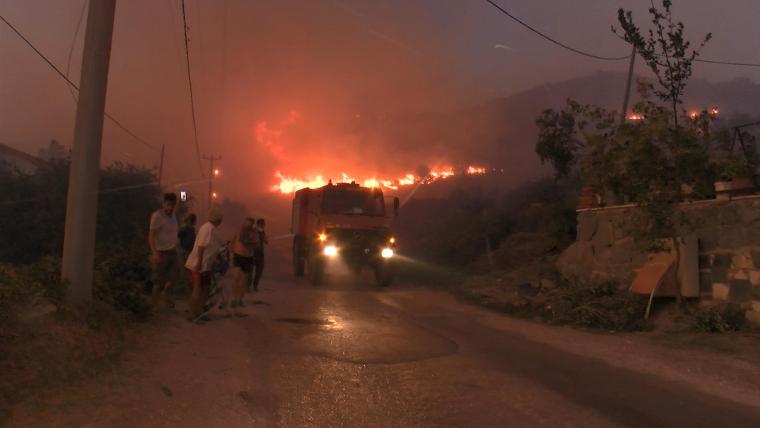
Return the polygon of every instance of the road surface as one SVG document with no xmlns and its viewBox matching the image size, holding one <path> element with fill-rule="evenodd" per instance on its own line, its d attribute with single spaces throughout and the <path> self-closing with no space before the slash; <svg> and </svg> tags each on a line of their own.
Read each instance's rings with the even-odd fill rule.
<svg viewBox="0 0 760 428">
<path fill-rule="evenodd" d="M 367 280 L 339 279 L 331 285 L 318 288 L 285 277 L 266 281 L 261 292 L 249 296 L 244 318 L 222 318 L 218 312 L 214 321 L 197 327 L 188 323 L 178 314 L 169 316 L 140 349 L 130 354 L 116 372 L 84 385 L 73 386 L 43 406 L 28 406 L 15 413 L 12 426 L 66 426 L 249 427 L 257 426 L 310 427 L 592 427 L 623 426 L 660 427 L 760 427 L 760 372 L 759 365 L 705 353 L 670 350 L 649 345 L 633 336 L 588 333 L 516 320 L 457 302 L 445 294 L 401 285 L 380 291 Z"/>
</svg>

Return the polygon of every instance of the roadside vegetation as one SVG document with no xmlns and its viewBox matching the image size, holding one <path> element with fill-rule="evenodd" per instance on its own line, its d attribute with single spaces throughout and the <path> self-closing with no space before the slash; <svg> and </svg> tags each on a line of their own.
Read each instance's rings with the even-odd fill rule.
<svg viewBox="0 0 760 428">
<path fill-rule="evenodd" d="M 0 380 L 0 423 L 3 413 L 13 402 L 26 399 L 63 383 L 82 378 L 107 368 L 121 353 L 133 322 L 145 320 L 149 314 L 149 306 L 144 291 L 149 279 L 149 268 L 146 253 L 147 220 L 157 203 L 160 192 L 150 171 L 123 164 L 114 164 L 101 171 L 93 302 L 81 307 L 70 306 L 65 301 L 66 285 L 60 281 L 60 252 L 63 242 L 68 162 L 55 162 L 33 174 L 24 174 L 5 165 L 0 165 L 0 224 L 0 241 L 10 244 L 0 247 Z"/>
<path fill-rule="evenodd" d="M 529 184 L 512 191 L 487 193 L 471 189 L 451 193 L 446 200 L 410 203 L 412 214 L 428 221 L 423 229 L 408 233 L 410 254 L 444 268 L 426 268 L 438 284 L 445 284 L 459 297 L 512 315 L 586 328 L 619 331 L 645 331 L 654 327 L 649 318 L 653 298 L 630 294 L 626 285 L 608 281 L 563 277 L 553 269 L 558 255 L 575 239 L 575 208 L 590 196 L 595 206 L 628 203 L 634 206 L 626 228 L 642 252 L 680 251 L 682 237 L 695 226 L 677 207 L 680 202 L 714 196 L 713 182 L 754 175 L 757 163 L 752 136 L 740 134 L 748 149 L 740 157 L 731 152 L 730 131 L 717 122 L 717 111 L 685 112 L 682 99 L 692 72 L 692 64 L 712 35 L 706 34 L 694 48 L 684 34 L 684 24 L 674 21 L 670 1 L 664 0 L 659 8 L 653 4 L 650 12 L 653 31 L 639 29 L 630 12 L 620 9 L 615 34 L 633 46 L 655 77 L 654 82 L 640 81 L 638 87 L 639 98 L 630 117 L 599 105 L 583 105 L 570 99 L 563 110 L 546 109 L 535 121 L 539 131 L 536 154 L 555 169 L 555 179 Z M 691 303 L 683 304 L 677 295 L 679 329 L 693 332 L 720 333 L 741 330 L 746 324 L 743 311 L 731 305 L 703 306 Z"/>
</svg>

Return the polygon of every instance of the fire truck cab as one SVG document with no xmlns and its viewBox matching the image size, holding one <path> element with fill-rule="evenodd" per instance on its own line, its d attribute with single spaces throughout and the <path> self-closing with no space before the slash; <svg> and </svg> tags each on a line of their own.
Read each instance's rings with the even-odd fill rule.
<svg viewBox="0 0 760 428">
<path fill-rule="evenodd" d="M 396 241 L 392 231 L 393 219 L 398 215 L 399 203 L 398 198 L 392 198 L 392 206 L 387 206 L 385 198 L 381 189 L 363 187 L 355 183 L 346 183 L 330 184 L 317 189 L 303 189 L 295 192 L 292 208 L 293 258 L 294 275 L 299 276 L 307 275 L 312 284 L 319 285 L 323 282 L 326 268 L 335 262 L 342 262 L 354 273 L 358 275 L 366 265 L 373 268 L 378 285 L 387 286 L 391 284 L 393 277 L 392 267 L 396 249 Z"/>
</svg>

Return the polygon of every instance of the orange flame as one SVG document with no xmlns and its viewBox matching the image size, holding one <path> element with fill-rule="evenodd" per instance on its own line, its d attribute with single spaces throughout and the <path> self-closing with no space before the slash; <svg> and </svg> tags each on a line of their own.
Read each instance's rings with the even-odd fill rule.
<svg viewBox="0 0 760 428">
<path fill-rule="evenodd" d="M 302 180 L 283 176 L 278 170 L 275 175 L 280 179 L 280 183 L 272 186 L 272 191 L 279 191 L 280 193 L 287 194 L 293 193 L 304 188 L 317 188 L 326 185 L 327 183 L 321 176 L 317 176 L 312 179 L 306 180 Z"/>
<path fill-rule="evenodd" d="M 420 177 L 410 173 L 405 174 L 404 176 L 396 179 L 384 179 L 373 177 L 362 179 L 357 179 L 352 175 L 345 172 L 341 172 L 339 183 L 358 183 L 365 187 L 397 190 L 402 187 L 420 184 L 428 184 L 447 179 L 453 176 L 457 175 L 453 167 L 445 167 L 437 169 L 433 169 L 424 177 Z M 323 175 L 318 175 L 308 178 L 297 178 L 284 176 L 280 171 L 276 171 L 276 176 L 280 182 L 272 186 L 271 191 L 278 192 L 284 194 L 290 194 L 305 188 L 318 188 L 328 184 L 329 181 L 325 179 Z M 467 175 L 482 175 L 487 173 L 487 168 L 480 166 L 469 166 L 463 171 Z"/>
<path fill-rule="evenodd" d="M 467 169 L 467 174 L 470 175 L 482 175 L 487 173 L 487 168 L 479 166 L 469 166 Z"/>
</svg>

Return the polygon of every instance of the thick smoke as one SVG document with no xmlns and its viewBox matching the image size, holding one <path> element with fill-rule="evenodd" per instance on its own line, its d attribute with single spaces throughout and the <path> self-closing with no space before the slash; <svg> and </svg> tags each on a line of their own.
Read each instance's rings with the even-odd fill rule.
<svg viewBox="0 0 760 428">
<path fill-rule="evenodd" d="M 197 84 L 200 142 L 204 150 L 222 155 L 224 175 L 218 186 L 229 196 L 246 197 L 251 193 L 265 192 L 276 182 L 275 171 L 300 178 L 317 175 L 338 179 L 342 172 L 361 177 L 381 176 L 400 177 L 424 164 L 427 168 L 466 161 L 452 158 L 450 153 L 432 133 L 413 131 L 429 115 L 456 108 L 459 102 L 455 80 L 433 58 L 418 51 L 415 44 L 433 44 L 422 31 L 415 30 L 413 20 L 386 23 L 387 28 L 375 28 L 358 12 L 340 2 L 228 2 L 226 13 L 221 2 L 195 2 L 196 13 L 191 23 L 191 52 Z M 191 146 L 184 143 L 182 169 L 193 165 Z M 172 171 L 179 173 L 176 163 Z"/>
</svg>

